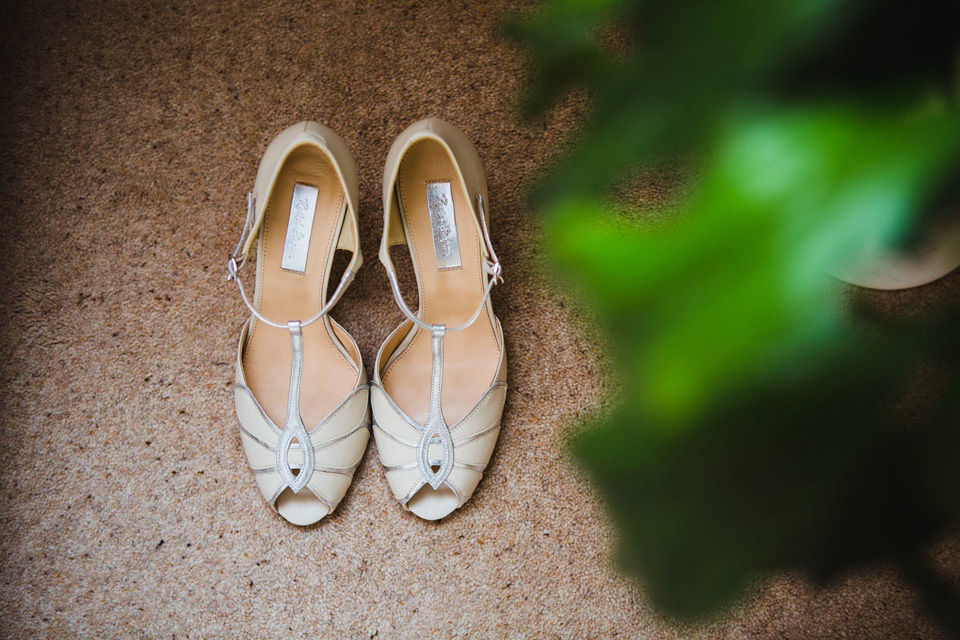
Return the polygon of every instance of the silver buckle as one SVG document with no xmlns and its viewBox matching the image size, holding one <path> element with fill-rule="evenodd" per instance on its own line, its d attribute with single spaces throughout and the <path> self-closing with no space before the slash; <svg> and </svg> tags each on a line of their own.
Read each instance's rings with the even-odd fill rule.
<svg viewBox="0 0 960 640">
<path fill-rule="evenodd" d="M 228 260 L 227 269 L 228 274 L 226 280 L 228 281 L 237 280 L 239 268 L 244 264 L 244 260 L 241 256 L 239 263 L 235 256 L 231 255 Z"/>
<path fill-rule="evenodd" d="M 490 273 L 494 280 L 495 284 L 503 283 L 504 280 L 502 274 L 502 264 L 498 261 L 493 262 L 488 260 L 487 263 L 487 267 Z"/>
</svg>

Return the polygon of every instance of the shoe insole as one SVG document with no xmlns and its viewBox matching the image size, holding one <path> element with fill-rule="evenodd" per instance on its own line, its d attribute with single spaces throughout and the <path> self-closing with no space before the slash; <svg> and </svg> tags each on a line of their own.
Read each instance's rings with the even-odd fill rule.
<svg viewBox="0 0 960 640">
<path fill-rule="evenodd" d="M 400 163 L 397 184 L 402 220 L 420 281 L 421 317 L 426 323 L 457 327 L 468 321 L 482 300 L 485 288 L 480 237 L 468 197 L 461 185 L 453 160 L 442 143 L 429 139 L 416 142 L 406 151 Z M 499 361 L 499 350 L 490 315 L 483 311 L 470 327 L 462 331 L 446 333 L 443 343 L 442 411 L 448 425 L 456 424 L 477 403 L 493 382 Z M 415 327 L 416 335 L 390 364 L 382 376 L 383 388 L 404 412 L 420 424 L 425 424 L 428 412 L 432 367 L 431 335 L 429 331 Z M 428 184 L 433 198 L 452 196 L 454 226 L 431 218 L 428 202 Z M 459 266 L 446 266 L 458 262 L 445 256 L 435 243 L 434 224 L 447 224 L 440 240 L 449 242 L 451 225 L 459 250 Z"/>
<path fill-rule="evenodd" d="M 304 145 L 292 150 L 281 168 L 266 206 L 261 233 L 261 245 L 258 263 L 258 310 L 273 322 L 306 321 L 315 315 L 326 301 L 327 273 L 337 241 L 345 195 L 332 162 L 321 150 L 310 145 Z M 357 383 L 359 368 L 345 357 L 337 343 L 357 362 L 357 357 L 352 342 L 343 331 L 326 317 L 302 329 L 303 359 L 299 398 L 301 418 L 308 432 L 344 399 Z M 247 384 L 270 419 L 281 429 L 285 423 L 292 357 L 291 340 L 289 330 L 269 326 L 254 318 L 243 358 L 243 363 Z M 317 189 L 315 210 L 307 248 L 304 272 L 283 268 L 283 258 L 295 184 Z"/>
</svg>

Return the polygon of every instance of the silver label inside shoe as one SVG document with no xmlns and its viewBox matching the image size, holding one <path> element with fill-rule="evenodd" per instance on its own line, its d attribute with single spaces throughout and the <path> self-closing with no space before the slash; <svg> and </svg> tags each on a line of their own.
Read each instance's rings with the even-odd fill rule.
<svg viewBox="0 0 960 640">
<path fill-rule="evenodd" d="M 427 205 L 431 223 L 437 268 L 442 269 L 456 268 L 461 267 L 461 260 L 451 187 L 449 182 L 431 182 L 426 184 Z"/>
<path fill-rule="evenodd" d="M 318 196 L 318 188 L 301 184 L 295 184 L 292 199 L 281 265 L 282 269 L 305 273 L 307 258 Z"/>
</svg>

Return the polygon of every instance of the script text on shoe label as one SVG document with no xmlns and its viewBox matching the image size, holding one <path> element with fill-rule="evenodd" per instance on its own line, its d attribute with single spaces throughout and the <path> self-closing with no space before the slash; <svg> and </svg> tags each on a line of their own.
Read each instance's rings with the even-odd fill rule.
<svg viewBox="0 0 960 640">
<path fill-rule="evenodd" d="M 427 203 L 432 230 L 437 268 L 442 269 L 456 268 L 461 267 L 461 260 L 453 201 L 450 182 L 430 182 L 426 184 Z"/>
<path fill-rule="evenodd" d="M 294 188 L 281 265 L 282 269 L 305 273 L 311 234 L 318 197 L 318 188 L 297 183 Z"/>
</svg>

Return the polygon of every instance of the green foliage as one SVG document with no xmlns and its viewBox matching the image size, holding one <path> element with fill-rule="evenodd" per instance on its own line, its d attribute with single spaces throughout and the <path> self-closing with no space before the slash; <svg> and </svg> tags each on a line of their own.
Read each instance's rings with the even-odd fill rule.
<svg viewBox="0 0 960 640">
<path fill-rule="evenodd" d="M 959 40 L 942 26 L 957 23 L 957 10 L 932 0 L 909 6 L 928 20 L 907 20 L 894 2 L 764 0 L 657 2 L 555 0 L 508 29 L 531 48 L 533 80 L 525 101 L 528 116 L 542 112 L 557 94 L 572 86 L 587 86 L 595 104 L 578 143 L 536 193 L 547 216 L 547 241 L 559 269 L 582 290 L 604 327 L 621 373 L 624 400 L 613 415 L 578 438 L 573 449 L 598 483 L 621 530 L 622 566 L 642 579 L 654 604 L 669 615 L 700 616 L 728 605 L 757 578 L 780 569 L 802 569 L 824 580 L 867 560 L 890 559 L 900 562 L 940 621 L 960 633 L 957 602 L 921 558 L 932 536 L 960 520 L 960 403 L 954 390 L 960 388 L 960 315 L 900 326 L 849 307 L 842 287 L 827 273 L 850 265 L 868 250 L 910 237 L 951 184 L 960 160 L 960 120 L 945 79 Z M 666 162 L 690 161 L 700 168 L 685 195 L 672 205 L 673 223 L 652 227 L 624 217 L 607 199 L 613 184 L 633 170 Z M 905 41 L 919 33 L 928 39 L 879 73 L 856 45 L 897 30 Z M 925 396 L 923 410 L 908 411 L 903 394 L 918 369 L 935 365 L 940 392 Z"/>
</svg>

